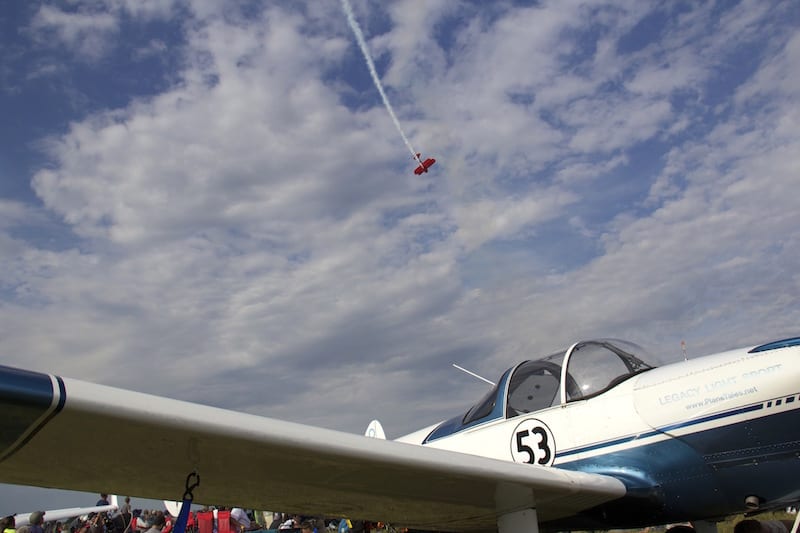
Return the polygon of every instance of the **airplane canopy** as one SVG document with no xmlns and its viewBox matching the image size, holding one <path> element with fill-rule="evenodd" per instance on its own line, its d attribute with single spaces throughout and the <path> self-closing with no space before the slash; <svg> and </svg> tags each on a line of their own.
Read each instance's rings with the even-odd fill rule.
<svg viewBox="0 0 800 533">
<path fill-rule="evenodd" d="M 425 440 L 427 442 L 453 434 L 467 428 L 502 418 L 511 418 L 573 401 L 586 399 L 604 392 L 632 376 L 655 367 L 652 356 L 636 344 L 616 339 L 599 339 L 579 342 L 570 347 L 539 359 L 526 361 L 506 371 L 491 390 L 464 414 L 444 422 L 431 432 Z"/>
<path fill-rule="evenodd" d="M 644 361 L 653 359 L 644 349 L 630 342 L 613 339 L 600 339 L 576 343 L 564 352 L 558 352 L 542 359 L 524 362 L 514 369 L 508 387 L 506 409 L 506 416 L 510 417 L 577 400 L 585 399 L 602 393 L 632 376 L 657 366 Z"/>
</svg>

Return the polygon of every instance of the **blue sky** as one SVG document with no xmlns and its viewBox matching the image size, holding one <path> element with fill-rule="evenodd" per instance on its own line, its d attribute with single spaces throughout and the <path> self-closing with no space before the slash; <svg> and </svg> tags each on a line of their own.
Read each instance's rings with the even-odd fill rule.
<svg viewBox="0 0 800 533">
<path fill-rule="evenodd" d="M 390 101 L 411 144 L 438 163 L 420 177 L 373 84 L 339 1 L 248 2 L 145 0 L 98 0 L 53 2 L 5 2 L 0 9 L 0 347 L 1 363 L 258 414 L 358 433 L 377 417 L 392 438 L 453 415 L 482 395 L 482 383 L 451 369 L 454 362 L 493 379 L 514 363 L 597 335 L 639 342 L 666 362 L 679 358 L 682 339 L 690 356 L 797 335 L 800 217 L 795 192 L 800 184 L 800 11 L 793 2 L 504 2 L 412 1 L 352 3 Z M 3 514 L 30 500 L 4 486 Z M 42 506 L 73 505 L 47 493 Z"/>
</svg>

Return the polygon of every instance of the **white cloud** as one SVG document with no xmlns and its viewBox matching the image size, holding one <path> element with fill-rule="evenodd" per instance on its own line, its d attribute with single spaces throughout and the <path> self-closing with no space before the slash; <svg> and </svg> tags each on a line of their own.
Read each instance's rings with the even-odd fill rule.
<svg viewBox="0 0 800 533">
<path fill-rule="evenodd" d="M 151 39 L 146 45 L 133 51 L 133 57 L 137 60 L 142 60 L 153 57 L 163 56 L 168 50 L 168 46 L 162 39 Z"/>
<path fill-rule="evenodd" d="M 756 75 L 741 86 L 737 91 L 735 98 L 735 102 L 740 105 L 753 98 L 775 96 L 783 98 L 796 96 L 800 89 L 800 73 L 793 67 L 800 59 L 800 34 L 795 34 L 788 39 L 785 47 L 775 53 L 773 57 L 769 58 Z"/>
<path fill-rule="evenodd" d="M 635 93 L 650 95 L 661 95 L 668 94 L 675 90 L 695 87 L 702 81 L 705 75 L 697 65 L 693 64 L 690 58 L 682 58 L 678 57 L 678 64 L 671 63 L 667 65 L 649 66 L 636 73 L 635 77 L 627 85 L 628 89 Z M 685 63 L 681 64 L 684 59 L 689 59 Z"/>
<path fill-rule="evenodd" d="M 101 0 L 96 2 L 75 2 L 67 9 L 49 5 L 41 5 L 32 18 L 28 29 L 39 45 L 57 48 L 62 47 L 76 54 L 77 59 L 87 62 L 93 63 L 109 55 L 113 48 L 117 45 L 116 39 L 126 16 L 142 22 L 168 18 L 176 12 L 175 0 Z"/>
<path fill-rule="evenodd" d="M 88 61 L 94 61 L 105 55 L 112 43 L 111 38 L 118 30 L 119 20 L 113 15 L 106 12 L 68 12 L 53 6 L 44 5 L 39 8 L 31 23 L 31 29 L 38 37 L 41 43 L 47 43 L 51 45 L 61 45 L 73 50 Z"/>
<path fill-rule="evenodd" d="M 454 214 L 458 228 L 457 237 L 470 252 L 491 240 L 515 238 L 525 226 L 534 226 L 560 215 L 565 207 L 576 200 L 576 195 L 565 191 L 555 189 L 538 191 L 522 200 L 517 199 L 483 200 L 456 208 Z"/>
<path fill-rule="evenodd" d="M 17 232 L 35 213 L 18 202 L 0 203 L 0 243 L 10 260 L 3 264 L 0 339 L 13 364 L 355 431 L 380 414 L 393 436 L 456 411 L 482 392 L 465 386 L 444 394 L 453 360 L 491 376 L 520 359 L 540 355 L 583 336 L 627 336 L 671 355 L 684 335 L 694 353 L 791 333 L 799 312 L 787 293 L 796 292 L 797 217 L 792 201 L 798 165 L 796 40 L 776 33 L 765 48 L 779 52 L 752 60 L 761 66 L 736 89 L 718 73 L 732 42 L 703 5 L 669 20 L 658 41 L 624 54 L 617 45 L 648 12 L 648 6 L 621 2 L 592 7 L 564 3 L 519 9 L 500 4 L 491 12 L 435 2 L 410 13 L 403 2 L 379 7 L 387 33 L 367 36 L 386 64 L 385 79 L 413 143 L 438 160 L 430 173 L 419 178 L 387 115 L 370 85 L 361 96 L 341 76 L 346 68 L 365 68 L 336 3 L 267 8 L 249 20 L 231 4 L 194 3 L 185 24 L 185 48 L 162 50 L 180 65 L 173 84 L 156 94 L 76 121 L 47 141 L 49 163 L 34 175 L 33 188 L 47 209 L 82 238 L 52 248 Z M 89 15 L 51 11 L 38 25 L 77 49 L 89 41 Z M 140 4 L 141 18 L 166 16 L 169 4 Z M 112 47 L 116 22 L 103 18 L 105 44 Z M 705 113 L 708 100 L 720 100 L 722 113 Z M 436 33 L 449 23 L 453 43 Z M 107 13 L 138 9 L 118 2 Z M 310 392 L 287 394 L 306 382 Z M 760 14 L 744 27 L 767 23 Z M 355 94 L 360 107 L 345 105 Z"/>
</svg>

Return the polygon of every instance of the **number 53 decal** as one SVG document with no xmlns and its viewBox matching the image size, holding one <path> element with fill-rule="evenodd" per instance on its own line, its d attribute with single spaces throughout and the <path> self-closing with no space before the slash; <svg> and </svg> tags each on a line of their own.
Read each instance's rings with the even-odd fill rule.
<svg viewBox="0 0 800 533">
<path fill-rule="evenodd" d="M 511 446 L 511 453 L 514 461 L 518 462 L 548 466 L 552 465 L 555 457 L 555 442 L 551 431 L 544 423 L 536 419 L 528 419 L 523 421 L 517 426 L 512 435 Z"/>
</svg>

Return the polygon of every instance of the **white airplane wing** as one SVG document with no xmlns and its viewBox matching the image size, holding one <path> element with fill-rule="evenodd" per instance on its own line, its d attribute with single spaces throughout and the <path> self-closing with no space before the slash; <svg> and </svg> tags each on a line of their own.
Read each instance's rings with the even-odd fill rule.
<svg viewBox="0 0 800 533">
<path fill-rule="evenodd" d="M 495 529 L 498 516 L 528 508 L 536 508 L 540 522 L 563 517 L 625 495 L 624 485 L 612 477 L 520 464 L 322 429 L 43 374 L 0 366 L 0 452 L 0 482 L 96 492 L 104 490 L 157 499 L 180 500 L 188 474 L 196 470 L 202 483 L 194 492 L 195 502 L 386 521 L 422 529 L 473 531 Z"/>
<path fill-rule="evenodd" d="M 44 511 L 44 522 L 63 521 L 76 517 L 91 514 L 89 513 L 112 512 L 118 510 L 118 505 L 116 499 L 113 499 L 109 505 L 86 507 L 62 508 L 64 509 L 48 510 Z M 18 528 L 29 523 L 29 518 L 33 511 L 20 513 L 15 515 L 15 526 Z"/>
</svg>

